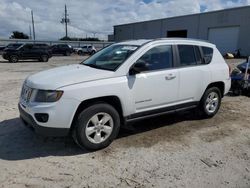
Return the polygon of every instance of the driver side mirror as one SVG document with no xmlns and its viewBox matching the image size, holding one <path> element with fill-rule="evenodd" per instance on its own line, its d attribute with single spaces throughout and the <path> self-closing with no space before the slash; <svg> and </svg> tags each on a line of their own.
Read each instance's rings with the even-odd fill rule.
<svg viewBox="0 0 250 188">
<path fill-rule="evenodd" d="M 130 68 L 129 73 L 130 75 L 134 75 L 144 71 L 147 71 L 148 69 L 145 63 L 146 62 L 142 62 L 138 61 Z"/>
</svg>

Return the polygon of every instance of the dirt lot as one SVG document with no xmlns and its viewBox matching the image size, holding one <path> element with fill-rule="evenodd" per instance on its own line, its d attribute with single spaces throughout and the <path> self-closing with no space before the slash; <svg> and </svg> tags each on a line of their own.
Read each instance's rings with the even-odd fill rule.
<svg viewBox="0 0 250 188">
<path fill-rule="evenodd" d="M 246 97 L 225 97 L 219 112 L 214 118 L 206 120 L 197 119 L 192 113 L 183 113 L 161 117 L 139 122 L 129 129 L 122 130 L 118 138 L 107 148 L 100 151 L 92 152 L 82 151 L 75 145 L 71 138 L 45 138 L 39 137 L 22 125 L 18 117 L 17 104 L 22 82 L 26 76 L 35 72 L 57 66 L 79 62 L 84 57 L 75 56 L 71 57 L 60 57 L 52 58 L 49 63 L 25 62 L 14 64 L 10 64 L 0 59 L 0 187 L 103 187 L 189 187 L 193 188 L 208 187 L 231 187 L 250 188 L 250 99 Z"/>
</svg>

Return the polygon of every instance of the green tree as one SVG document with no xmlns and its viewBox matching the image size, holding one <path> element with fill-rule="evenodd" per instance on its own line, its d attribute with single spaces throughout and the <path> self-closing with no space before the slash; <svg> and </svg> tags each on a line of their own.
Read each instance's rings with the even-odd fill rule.
<svg viewBox="0 0 250 188">
<path fill-rule="evenodd" d="M 58 39 L 61 40 L 66 40 L 70 41 L 72 39 L 69 37 L 63 36 L 65 37 Z"/>
<path fill-rule="evenodd" d="M 17 31 L 13 31 L 11 36 L 10 39 L 29 39 L 29 36 L 26 34 L 22 32 Z"/>
</svg>

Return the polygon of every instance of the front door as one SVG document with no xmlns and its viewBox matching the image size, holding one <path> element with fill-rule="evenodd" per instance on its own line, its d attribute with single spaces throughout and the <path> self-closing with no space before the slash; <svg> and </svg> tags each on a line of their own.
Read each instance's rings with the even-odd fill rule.
<svg viewBox="0 0 250 188">
<path fill-rule="evenodd" d="M 138 73 L 134 75 L 129 75 L 129 83 L 131 86 L 131 90 L 135 107 L 135 113 L 152 110 L 170 106 L 177 102 L 178 98 L 178 79 L 179 81 L 178 69 L 173 69 L 173 56 L 172 49 L 171 45 L 160 45 L 152 48 L 148 51 L 140 58 L 137 61 L 133 66 L 136 67 L 141 67 L 143 70 Z"/>
<path fill-rule="evenodd" d="M 21 50 L 21 57 L 24 59 L 29 59 L 34 57 L 34 52 L 33 54 L 34 49 L 33 48 L 33 44 L 27 44 L 23 46 Z"/>
</svg>

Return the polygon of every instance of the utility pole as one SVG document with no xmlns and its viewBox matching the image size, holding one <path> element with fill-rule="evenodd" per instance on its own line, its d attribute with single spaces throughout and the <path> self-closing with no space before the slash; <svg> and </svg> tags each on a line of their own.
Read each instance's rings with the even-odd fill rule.
<svg viewBox="0 0 250 188">
<path fill-rule="evenodd" d="M 66 33 L 65 37 L 68 38 L 68 27 L 67 29 L 68 24 L 70 21 L 70 19 L 68 17 L 67 8 L 65 3 L 65 9 L 64 16 L 61 21 L 62 24 L 65 24 L 65 33 Z"/>
<path fill-rule="evenodd" d="M 35 40 L 35 32 L 34 21 L 33 14 L 33 10 L 31 10 L 32 23 L 33 31 L 33 40 Z"/>
<path fill-rule="evenodd" d="M 29 39 L 32 39 L 31 28 L 30 24 L 29 27 Z"/>
</svg>

